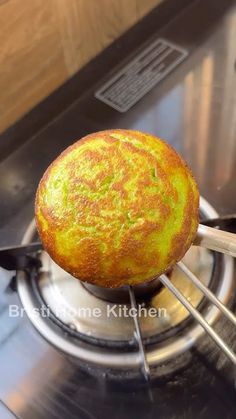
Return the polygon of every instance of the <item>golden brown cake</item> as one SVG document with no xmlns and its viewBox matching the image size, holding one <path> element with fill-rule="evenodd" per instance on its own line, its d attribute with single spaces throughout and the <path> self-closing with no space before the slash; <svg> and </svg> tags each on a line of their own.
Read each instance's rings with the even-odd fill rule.
<svg viewBox="0 0 236 419">
<path fill-rule="evenodd" d="M 117 287 L 128 284 L 133 285 L 149 280 L 163 273 L 177 261 L 181 259 L 191 244 L 195 236 L 198 224 L 199 196 L 198 188 L 190 170 L 175 150 L 162 140 L 152 135 L 136 131 L 115 129 L 95 133 L 85 137 L 68 148 L 50 165 L 40 182 L 37 192 L 35 209 L 38 230 L 44 247 L 55 262 L 78 279 L 105 287 Z"/>
</svg>

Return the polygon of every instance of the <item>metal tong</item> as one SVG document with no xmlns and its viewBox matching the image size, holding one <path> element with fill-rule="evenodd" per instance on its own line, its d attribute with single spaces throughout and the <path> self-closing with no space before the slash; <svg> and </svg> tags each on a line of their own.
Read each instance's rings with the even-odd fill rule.
<svg viewBox="0 0 236 419">
<path fill-rule="evenodd" d="M 236 257 L 236 234 L 231 233 L 226 231 L 218 230 L 214 228 L 205 225 L 199 224 L 196 237 L 193 243 L 195 245 L 201 246 L 211 250 L 230 255 L 231 256 Z"/>
<path fill-rule="evenodd" d="M 233 214 L 213 219 L 202 221 L 199 225 L 196 237 L 192 245 L 199 245 L 206 248 L 236 257 L 236 231 L 236 214 Z M 32 266 L 40 266 L 40 261 L 32 255 L 43 248 L 41 242 L 33 242 L 29 244 L 10 247 L 4 247 L 0 248 L 0 266 L 5 269 L 10 270 L 28 269 Z M 218 227 L 220 229 L 212 228 L 214 227 Z"/>
</svg>

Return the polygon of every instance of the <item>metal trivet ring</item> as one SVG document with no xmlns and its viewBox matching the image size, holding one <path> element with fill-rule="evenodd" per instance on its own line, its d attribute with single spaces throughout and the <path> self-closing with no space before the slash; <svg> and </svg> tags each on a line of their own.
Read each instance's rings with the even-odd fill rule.
<svg viewBox="0 0 236 419">
<path fill-rule="evenodd" d="M 205 330 L 230 360 L 236 365 L 236 356 L 233 352 L 223 341 L 217 333 L 213 330 L 212 325 L 221 312 L 236 326 L 236 319 L 234 315 L 220 300 L 227 301 L 232 288 L 233 266 L 233 261 L 232 257 L 224 255 L 224 270 L 223 274 L 226 280 L 215 296 L 187 267 L 182 261 L 177 264 L 178 269 L 182 271 L 188 278 L 203 294 L 212 304 L 204 318 L 198 311 L 175 286 L 166 275 L 162 275 L 159 279 L 164 286 L 176 297 L 198 323 L 189 329 L 186 334 L 176 338 L 174 342 L 169 343 L 163 347 L 145 348 L 138 317 L 133 317 L 134 325 L 134 335 L 137 342 L 138 351 L 134 352 L 118 352 L 110 351 L 104 348 L 100 348 L 82 341 L 78 343 L 68 339 L 59 332 L 58 328 L 54 328 L 51 324 L 40 316 L 32 316 L 32 310 L 35 306 L 36 302 L 30 283 L 25 272 L 19 271 L 17 275 L 18 290 L 23 305 L 31 321 L 39 332 L 52 344 L 65 352 L 89 363 L 106 367 L 110 367 L 119 369 L 140 367 L 143 373 L 144 377 L 148 380 L 150 376 L 150 366 L 155 366 L 181 353 L 190 348 L 197 339 L 202 336 Z M 203 207 L 207 216 L 213 218 L 218 216 L 214 209 L 209 205 L 207 201 L 202 198 L 200 207 Z M 29 243 L 32 239 L 36 229 L 32 223 L 24 238 L 23 243 Z M 128 287 L 129 292 L 131 307 L 136 308 L 136 300 L 132 287 Z"/>
</svg>

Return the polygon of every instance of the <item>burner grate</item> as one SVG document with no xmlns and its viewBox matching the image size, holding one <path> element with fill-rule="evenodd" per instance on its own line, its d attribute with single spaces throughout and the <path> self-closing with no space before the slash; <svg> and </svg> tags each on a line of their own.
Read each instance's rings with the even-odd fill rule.
<svg viewBox="0 0 236 419">
<path fill-rule="evenodd" d="M 236 355 L 214 330 L 204 318 L 171 281 L 166 275 L 162 275 L 159 279 L 162 284 L 174 295 L 189 312 L 193 318 L 197 321 L 208 334 L 234 365 L 236 365 Z M 183 262 L 177 263 L 178 268 L 182 271 L 195 286 L 200 289 L 204 296 L 210 300 L 221 312 L 224 315 L 236 326 L 236 317 L 197 277 L 187 267 Z M 134 335 L 138 345 L 142 372 L 147 382 L 150 378 L 150 369 L 147 358 L 138 317 L 139 316 L 134 316 L 134 322 L 135 328 Z M 132 308 L 137 309 L 137 305 L 135 295 L 133 288 L 128 286 L 131 305 Z"/>
<path fill-rule="evenodd" d="M 231 361 L 236 365 L 236 356 L 232 350 L 226 345 L 220 337 L 214 330 L 207 322 L 204 318 L 191 304 L 175 286 L 171 282 L 166 275 L 161 275 L 160 280 L 175 296 L 184 306 L 194 318 L 205 330 L 208 334 Z M 235 326 L 236 324 L 236 318 L 233 313 L 228 310 L 226 306 L 225 306 L 215 297 L 214 305 L 217 300 L 217 306 L 221 311 L 223 315 L 227 313 L 227 317 L 232 321 Z M 186 269 L 188 277 L 191 281 L 193 276 L 192 272 L 187 269 L 183 263 L 180 269 Z M 205 297 L 209 298 L 209 289 L 206 293 L 204 290 Z M 195 281 L 198 280 L 195 276 Z M 211 303 L 213 300 L 211 297 Z M 222 311 L 222 305 L 224 308 Z"/>
<path fill-rule="evenodd" d="M 23 305 L 31 321 L 41 334 L 55 346 L 67 353 L 89 363 L 103 367 L 107 367 L 117 370 L 141 369 L 142 374 L 148 381 L 150 377 L 150 369 L 167 361 L 188 350 L 206 331 L 230 360 L 236 365 L 236 357 L 232 350 L 228 347 L 214 330 L 212 326 L 222 312 L 235 326 L 236 322 L 234 314 L 230 312 L 226 305 L 229 299 L 233 283 L 233 258 L 227 255 L 222 255 L 222 268 L 217 289 L 213 293 L 209 288 L 209 282 L 202 283 L 191 269 L 182 261 L 177 264 L 175 268 L 185 276 L 187 281 L 202 294 L 212 305 L 208 306 L 203 315 L 199 311 L 199 304 L 192 304 L 175 283 L 163 274 L 159 279 L 167 293 L 171 292 L 177 302 L 188 311 L 193 319 L 198 322 L 190 326 L 179 335 L 165 342 L 148 343 L 148 339 L 143 334 L 144 330 L 138 316 L 133 316 L 120 325 L 124 328 L 124 337 L 128 330 L 127 325 L 129 323 L 136 349 L 117 346 L 100 346 L 95 343 L 79 339 L 70 339 L 70 335 L 65 336 L 60 327 L 54 325 L 51 320 L 45 319 L 40 316 L 33 316 L 32 311 L 38 303 L 32 281 L 23 271 L 18 271 L 18 290 Z M 82 300 L 88 294 L 93 302 L 98 301 L 105 306 L 108 302 L 97 298 L 81 285 L 79 281 L 76 281 L 63 271 L 65 276 L 59 278 L 59 283 L 65 281 L 69 288 L 63 290 L 67 296 L 72 294 L 74 299 L 74 284 L 79 287 L 79 293 L 83 291 Z M 54 295 L 55 290 L 48 281 L 52 277 L 50 265 L 43 263 L 42 282 L 46 287 L 47 295 Z M 217 217 L 217 212 L 202 198 L 200 208 L 206 217 Z M 133 287 L 127 286 L 131 308 L 137 308 L 136 294 Z M 35 231 L 35 226 L 33 222 L 25 235 L 24 244 L 29 243 L 34 239 Z M 105 327 L 111 327 L 111 334 L 115 324 L 109 325 L 107 321 Z M 123 340 L 117 334 L 116 338 L 118 342 Z M 94 338 L 92 330 L 90 335 Z M 56 300 L 60 297 L 58 293 Z M 49 257 L 45 254 L 46 259 Z"/>
</svg>

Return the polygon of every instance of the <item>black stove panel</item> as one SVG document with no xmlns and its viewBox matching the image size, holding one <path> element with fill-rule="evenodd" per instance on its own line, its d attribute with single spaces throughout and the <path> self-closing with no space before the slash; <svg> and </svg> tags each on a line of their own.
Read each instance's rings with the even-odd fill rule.
<svg viewBox="0 0 236 419">
<path fill-rule="evenodd" d="M 90 132 L 110 128 L 131 128 L 150 132 L 166 139 L 181 152 L 192 168 L 200 187 L 200 191 L 221 214 L 236 212 L 235 190 L 236 180 L 236 79 L 235 75 L 236 43 L 236 4 L 232 1 L 219 2 L 202 0 L 193 2 L 174 19 L 156 30 L 152 37 L 160 36 L 189 50 L 191 55 L 127 113 L 121 114 L 95 98 L 94 94 L 102 80 L 96 80 L 84 94 L 72 100 L 59 114 L 26 141 L 22 141 L 0 162 L 0 244 L 6 246 L 20 242 L 24 232 L 33 217 L 33 200 L 38 181 L 49 163 L 66 147 L 82 136 Z M 12 275 L 7 276 L 1 270 L 0 318 L 1 322 L 0 343 L 0 399 L 18 417 L 24 419 L 67 418 L 147 418 L 234 418 L 236 413 L 235 406 L 235 377 L 233 367 L 207 337 L 186 355 L 177 359 L 179 370 L 166 375 L 161 373 L 166 366 L 160 367 L 160 378 L 156 378 L 149 387 L 141 380 L 130 382 L 116 380 L 107 374 L 79 365 L 78 361 L 59 352 L 46 342 L 34 329 L 25 314 L 21 317 L 8 317 L 8 304 L 21 305 L 11 280 Z M 215 327 L 232 347 L 236 347 L 236 333 L 222 318 Z M 94 76 L 101 63 L 99 58 L 88 69 Z M 8 418 L 4 405 L 0 405 L 0 417 Z M 146 43 L 145 33 L 144 22 L 140 27 Z"/>
</svg>

